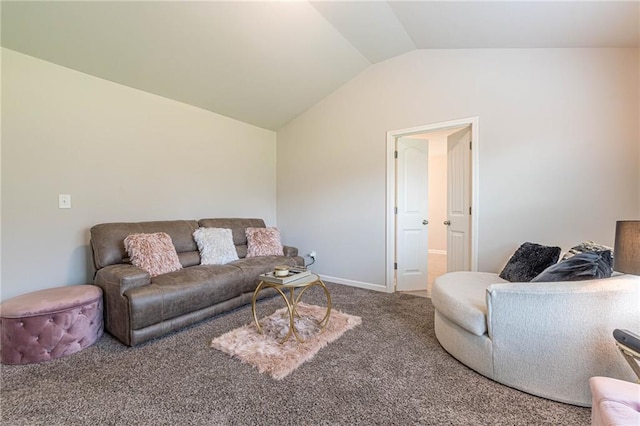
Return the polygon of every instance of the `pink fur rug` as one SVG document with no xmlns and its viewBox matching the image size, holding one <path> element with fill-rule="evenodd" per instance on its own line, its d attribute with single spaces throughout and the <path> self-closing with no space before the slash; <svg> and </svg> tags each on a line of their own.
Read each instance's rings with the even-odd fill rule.
<svg viewBox="0 0 640 426">
<path fill-rule="evenodd" d="M 211 347 L 226 353 L 256 367 L 260 373 L 268 373 L 273 379 L 281 380 L 302 364 L 313 357 L 322 347 L 339 338 L 342 334 L 363 322 L 360 317 L 349 315 L 336 310 L 331 311 L 329 322 L 326 328 L 320 333 L 316 322 L 321 320 L 326 312 L 326 308 L 300 303 L 297 308 L 301 318 L 295 318 L 296 329 L 301 338 L 305 339 L 305 343 L 298 343 L 293 334 L 284 344 L 277 343 L 288 333 L 289 323 L 288 314 L 285 308 L 279 309 L 274 313 L 260 320 L 264 334 L 259 334 L 254 323 L 233 330 L 212 340 Z"/>
</svg>

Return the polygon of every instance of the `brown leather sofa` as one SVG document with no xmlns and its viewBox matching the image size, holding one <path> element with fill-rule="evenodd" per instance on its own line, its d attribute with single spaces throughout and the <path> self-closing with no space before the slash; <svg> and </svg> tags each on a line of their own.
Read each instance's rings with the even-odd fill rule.
<svg viewBox="0 0 640 426">
<path fill-rule="evenodd" d="M 91 228 L 91 244 L 96 272 L 94 284 L 102 288 L 104 295 L 105 329 L 125 344 L 133 346 L 182 328 L 218 314 L 249 303 L 259 280 L 257 275 L 273 270 L 275 265 L 284 264 L 291 266 L 304 265 L 304 259 L 298 256 L 297 248 L 284 245 L 283 256 L 266 256 L 246 258 L 247 242 L 245 231 L 247 227 L 265 227 L 263 219 L 233 219 L 212 219 L 100 224 Z M 147 272 L 129 263 L 123 241 L 129 234 L 164 232 L 171 236 L 183 269 L 153 277 Z M 200 265 L 200 255 L 192 233 L 199 227 L 231 228 L 239 260 L 223 265 Z"/>
</svg>

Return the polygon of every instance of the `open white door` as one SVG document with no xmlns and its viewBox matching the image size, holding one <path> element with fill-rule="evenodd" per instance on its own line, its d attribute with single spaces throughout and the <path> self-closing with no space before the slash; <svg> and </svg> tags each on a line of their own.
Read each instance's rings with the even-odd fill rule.
<svg viewBox="0 0 640 426">
<path fill-rule="evenodd" d="M 396 285 L 396 290 L 401 291 L 427 290 L 427 282 L 428 236 L 427 217 L 428 193 L 428 141 L 424 139 L 399 138 L 396 145 L 397 157 L 397 210 L 396 221 L 397 231 L 396 258 L 397 262 Z"/>
<path fill-rule="evenodd" d="M 470 270 L 471 214 L 471 127 L 467 127 L 448 136 L 447 140 L 448 150 L 447 209 L 447 221 L 444 223 L 448 225 L 447 236 L 447 272 Z"/>
</svg>

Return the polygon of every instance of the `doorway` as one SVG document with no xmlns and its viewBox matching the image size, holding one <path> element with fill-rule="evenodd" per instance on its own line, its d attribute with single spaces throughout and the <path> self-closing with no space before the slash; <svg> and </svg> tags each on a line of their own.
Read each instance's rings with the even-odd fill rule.
<svg viewBox="0 0 640 426">
<path fill-rule="evenodd" d="M 386 284 L 387 292 L 420 290 L 421 295 L 429 296 L 434 277 L 447 271 L 460 270 L 477 270 L 477 228 L 478 206 L 477 198 L 478 153 L 478 118 L 475 117 L 387 132 L 387 277 Z"/>
</svg>

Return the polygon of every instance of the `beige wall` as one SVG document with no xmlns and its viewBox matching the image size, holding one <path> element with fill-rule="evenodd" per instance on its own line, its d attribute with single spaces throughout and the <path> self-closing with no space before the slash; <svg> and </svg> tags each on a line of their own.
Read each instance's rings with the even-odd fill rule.
<svg viewBox="0 0 640 426">
<path fill-rule="evenodd" d="M 276 141 L 275 133 L 196 108 L 77 72 L 9 50 L 2 49 L 2 279 L 0 297 L 4 299 L 33 290 L 62 285 L 85 283 L 92 279 L 88 240 L 90 226 L 101 222 L 182 219 L 196 219 L 206 217 L 263 217 L 268 224 L 276 223 L 275 187 Z M 59 193 L 72 195 L 72 210 L 57 209 Z"/>
<path fill-rule="evenodd" d="M 615 219 L 640 217 L 640 95 L 638 50 L 618 49 L 448 50 L 413 52 L 371 67 L 279 131 L 276 163 L 276 134 L 225 117 L 96 78 L 2 48 L 2 205 L 1 299 L 42 288 L 90 281 L 88 228 L 99 222 L 234 216 L 260 216 L 270 224 L 276 224 L 276 164 L 277 168 L 277 220 L 286 241 L 299 246 L 303 255 L 313 249 L 319 253 L 315 271 L 347 281 L 385 285 L 385 135 L 387 131 L 471 116 L 480 117 L 480 198 L 479 269 L 497 270 L 516 246 L 526 240 L 568 247 L 587 238 L 612 245 Z M 57 194 L 71 193 L 73 209 L 57 209 Z"/>
<path fill-rule="evenodd" d="M 305 254 L 312 248 L 319 254 L 315 270 L 324 275 L 359 284 L 385 285 L 385 236 L 386 132 L 466 117 L 479 116 L 479 139 L 473 143 L 479 150 L 479 206 L 473 206 L 479 217 L 479 270 L 497 271 L 520 243 L 530 241 L 567 247 L 588 239 L 612 245 L 616 219 L 640 216 L 639 202 L 638 49 L 499 49 L 493 50 L 418 50 L 372 66 L 278 132 L 277 222 Z"/>
</svg>

